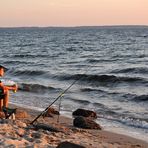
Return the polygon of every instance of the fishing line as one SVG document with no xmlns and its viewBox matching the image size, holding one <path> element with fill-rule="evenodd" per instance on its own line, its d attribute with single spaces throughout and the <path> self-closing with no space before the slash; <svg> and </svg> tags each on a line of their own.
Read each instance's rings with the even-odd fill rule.
<svg viewBox="0 0 148 148">
<path fill-rule="evenodd" d="M 56 98 L 55 99 L 46 109 L 45 107 L 45 110 L 40 113 L 30 124 L 33 124 L 36 120 L 37 122 L 37 119 L 41 117 L 43 114 L 44 116 L 44 112 L 45 114 L 49 108 L 58 100 L 72 87 L 76 82 L 80 81 L 80 78 L 81 80 L 88 71 L 89 71 L 92 66 L 93 66 L 95 65 L 92 65 L 88 66 L 88 67 L 84 73 L 79 76 L 79 78 L 78 78 L 71 83 L 62 93 L 61 91 L 61 94 Z M 96 62 L 95 66 L 97 64 Z"/>
<path fill-rule="evenodd" d="M 57 120 L 57 123 L 59 123 L 60 113 L 61 109 L 61 105 L 62 99 L 64 96 L 64 94 L 61 98 L 60 96 L 59 102 L 59 106 L 58 110 L 59 112 Z"/>
</svg>

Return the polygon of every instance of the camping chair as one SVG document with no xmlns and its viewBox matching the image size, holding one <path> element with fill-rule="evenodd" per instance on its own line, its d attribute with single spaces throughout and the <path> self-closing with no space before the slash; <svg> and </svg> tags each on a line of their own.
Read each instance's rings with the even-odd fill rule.
<svg viewBox="0 0 148 148">
<path fill-rule="evenodd" d="M 2 109 L 5 115 L 5 118 L 8 119 L 10 118 L 8 117 L 12 117 L 13 120 L 15 120 L 16 109 L 17 108 L 13 109 L 6 107 L 2 106 L 4 107 Z"/>
<path fill-rule="evenodd" d="M 7 119 L 12 116 L 12 119 L 15 120 L 16 107 L 15 109 L 13 109 L 6 107 L 3 106 L 2 108 L 2 112 L 3 111 L 5 115 L 5 119 Z M 0 88 L 0 100 L 3 99 L 4 99 L 5 93 L 4 95 L 4 90 L 1 86 Z"/>
</svg>

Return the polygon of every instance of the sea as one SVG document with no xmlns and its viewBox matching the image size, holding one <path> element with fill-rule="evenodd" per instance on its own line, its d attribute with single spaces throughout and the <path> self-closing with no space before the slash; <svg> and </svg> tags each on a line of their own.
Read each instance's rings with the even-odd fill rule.
<svg viewBox="0 0 148 148">
<path fill-rule="evenodd" d="M 79 108 L 91 110 L 96 112 L 98 117 L 96 121 L 98 123 L 106 130 L 131 136 L 148 142 L 148 26 L 84 26 L 80 27 L 31 27 L 9 28 L 0 28 L 0 64 L 8 68 L 3 79 L 6 81 L 13 81 L 18 84 L 19 90 L 15 93 L 11 92 L 10 98 L 9 102 L 22 107 L 30 108 L 42 111 L 54 101 L 56 101 L 52 106 L 59 110 L 61 114 L 72 118 L 72 112 Z M 64 91 L 66 92 L 62 95 L 61 95 Z"/>
</svg>

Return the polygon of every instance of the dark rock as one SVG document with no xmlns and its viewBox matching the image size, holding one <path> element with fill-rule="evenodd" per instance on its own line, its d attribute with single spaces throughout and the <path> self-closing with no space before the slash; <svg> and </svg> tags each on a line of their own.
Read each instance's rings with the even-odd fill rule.
<svg viewBox="0 0 148 148">
<path fill-rule="evenodd" d="M 53 115 L 60 115 L 59 111 L 55 110 L 55 109 L 50 107 L 43 115 L 43 117 L 53 117 Z"/>
<path fill-rule="evenodd" d="M 101 130 L 102 129 L 101 126 L 91 119 L 79 116 L 80 117 L 76 117 L 73 122 L 73 125 L 76 127 L 87 129 L 97 129 Z"/>
<path fill-rule="evenodd" d="M 41 129 L 43 130 L 47 130 L 53 132 L 58 132 L 60 131 L 56 128 L 46 124 L 42 123 L 38 123 L 33 126 L 38 130 Z"/>
<path fill-rule="evenodd" d="M 96 112 L 88 110 L 82 109 L 78 109 L 71 114 L 74 116 L 80 116 L 87 117 L 95 119 L 97 118 L 97 116 Z"/>
<path fill-rule="evenodd" d="M 55 148 L 85 148 L 85 147 L 80 145 L 69 142 L 65 141 L 66 142 L 62 142 Z"/>
<path fill-rule="evenodd" d="M 37 132 L 38 133 L 33 133 L 30 135 L 34 138 L 39 139 L 43 136 L 41 134 Z"/>
</svg>

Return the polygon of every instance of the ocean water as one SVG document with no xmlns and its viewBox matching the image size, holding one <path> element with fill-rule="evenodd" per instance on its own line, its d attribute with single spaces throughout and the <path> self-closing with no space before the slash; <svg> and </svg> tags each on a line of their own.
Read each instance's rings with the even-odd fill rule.
<svg viewBox="0 0 148 148">
<path fill-rule="evenodd" d="M 76 80 L 79 79 L 64 95 L 61 99 L 61 111 L 63 115 L 71 116 L 72 112 L 78 108 L 83 108 L 93 110 L 97 113 L 98 117 L 97 122 L 101 124 L 105 130 L 109 130 L 132 136 L 148 141 L 148 27 L 144 26 L 113 26 L 107 27 L 82 27 L 56 28 L 52 27 L 44 28 L 0 28 L 0 63 L 8 68 L 8 70 L 4 78 L 6 80 L 14 80 L 19 86 L 19 91 L 16 93 L 11 92 L 10 102 L 18 105 L 41 110 L 45 108 Z M 53 105 L 58 108 L 60 103 L 60 101 L 58 101 Z"/>
</svg>

